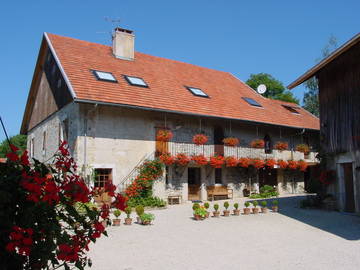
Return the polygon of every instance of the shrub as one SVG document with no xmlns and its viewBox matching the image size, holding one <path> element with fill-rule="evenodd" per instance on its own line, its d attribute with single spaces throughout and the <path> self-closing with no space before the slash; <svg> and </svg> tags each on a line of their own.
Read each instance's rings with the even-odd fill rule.
<svg viewBox="0 0 360 270">
<path fill-rule="evenodd" d="M 273 200 L 272 203 L 273 206 L 278 206 L 279 203 L 278 200 Z"/>
<path fill-rule="evenodd" d="M 116 218 L 117 218 L 121 215 L 121 211 L 118 209 L 116 209 L 113 213 Z"/>
<path fill-rule="evenodd" d="M 207 202 L 205 202 L 204 205 L 205 209 L 208 209 L 210 206 L 211 205 Z"/>
<path fill-rule="evenodd" d="M 144 212 L 144 207 L 142 205 L 138 205 L 137 207 L 136 205 L 135 211 L 138 217 L 139 216 L 140 217 Z"/>
<path fill-rule="evenodd" d="M 225 201 L 227 202 L 224 202 L 224 205 L 225 209 L 228 209 L 229 205 L 229 202 Z"/>
<path fill-rule="evenodd" d="M 251 204 L 255 207 L 259 206 L 258 205 L 258 201 L 254 200 L 255 201 L 251 201 Z"/>
<path fill-rule="evenodd" d="M 125 210 L 125 212 L 127 216 L 127 218 L 130 218 L 130 216 L 132 212 L 132 208 L 128 206 Z"/>
<path fill-rule="evenodd" d="M 238 203 L 234 203 L 234 208 L 237 210 L 239 208 L 239 204 Z"/>
<path fill-rule="evenodd" d="M 199 208 L 200 208 L 200 207 L 199 203 L 194 203 L 192 207 L 192 208 L 194 211 Z"/>
<path fill-rule="evenodd" d="M 250 205 L 250 202 L 246 201 L 244 204 L 247 209 Z"/>
<path fill-rule="evenodd" d="M 218 211 L 219 207 L 219 205 L 218 204 L 214 204 L 214 206 L 213 206 L 215 211 Z"/>
<path fill-rule="evenodd" d="M 157 197 L 153 197 L 149 196 L 151 197 L 143 197 L 145 198 L 139 197 L 131 198 L 127 201 L 127 205 L 131 207 L 135 207 L 140 205 L 144 207 L 164 207 L 166 206 L 166 202 L 163 200 Z"/>
<path fill-rule="evenodd" d="M 140 217 L 140 219 L 144 222 L 150 222 L 155 219 L 155 218 L 154 214 L 148 213 L 143 213 Z"/>
<path fill-rule="evenodd" d="M 267 202 L 265 201 L 261 201 L 261 206 L 264 208 L 268 207 L 267 206 Z"/>
<path fill-rule="evenodd" d="M 205 217 L 207 213 L 207 212 L 204 208 L 200 207 L 198 208 L 194 211 L 195 216 L 196 215 L 200 215 L 198 216 Z"/>
</svg>

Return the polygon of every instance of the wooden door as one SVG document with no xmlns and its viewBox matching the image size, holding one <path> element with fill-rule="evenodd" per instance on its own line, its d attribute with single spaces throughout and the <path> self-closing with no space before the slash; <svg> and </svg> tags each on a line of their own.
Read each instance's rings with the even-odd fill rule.
<svg viewBox="0 0 360 270">
<path fill-rule="evenodd" d="M 201 172 L 200 168 L 188 168 L 188 200 L 200 200 L 200 194 L 201 176 Z"/>
<path fill-rule="evenodd" d="M 163 129 L 165 128 L 156 128 L 155 133 L 155 139 L 156 143 L 155 147 L 155 156 L 157 157 L 161 155 L 162 153 L 166 153 L 170 151 L 169 150 L 168 142 L 158 141 L 156 138 L 156 137 L 158 130 Z"/>
<path fill-rule="evenodd" d="M 276 169 L 262 168 L 264 169 L 259 169 L 259 184 L 260 188 L 265 185 L 273 186 L 277 186 L 277 171 Z"/>
<path fill-rule="evenodd" d="M 214 148 L 215 146 L 214 152 L 218 155 L 224 155 L 224 146 L 223 142 L 224 136 L 224 132 L 222 127 L 215 127 L 214 130 Z"/>
<path fill-rule="evenodd" d="M 344 174 L 345 194 L 345 211 L 348 212 L 354 212 L 355 210 L 354 190 L 353 175 L 353 168 L 352 163 L 343 163 L 342 165 Z"/>
</svg>

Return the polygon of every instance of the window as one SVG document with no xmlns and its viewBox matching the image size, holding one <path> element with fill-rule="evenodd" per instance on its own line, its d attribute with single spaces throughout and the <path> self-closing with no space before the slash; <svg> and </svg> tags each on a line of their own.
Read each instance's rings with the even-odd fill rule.
<svg viewBox="0 0 360 270">
<path fill-rule="evenodd" d="M 31 138 L 30 143 L 30 158 L 33 158 L 34 156 L 34 138 Z"/>
<path fill-rule="evenodd" d="M 267 133 L 264 138 L 264 142 L 265 144 L 264 149 L 265 147 L 265 153 L 267 154 L 271 154 L 272 152 L 272 143 L 271 138 Z"/>
<path fill-rule="evenodd" d="M 261 107 L 263 106 L 258 103 L 258 102 L 251 98 L 243 97 L 244 100 L 249 104 L 253 106 L 260 107 Z"/>
<path fill-rule="evenodd" d="M 132 76 L 124 75 L 124 77 L 130 85 L 136 86 L 145 87 L 147 88 L 148 86 L 145 81 L 141 78 Z"/>
<path fill-rule="evenodd" d="M 203 97 L 209 97 L 206 93 L 201 90 L 202 89 L 191 87 L 185 86 L 193 95 Z"/>
<path fill-rule="evenodd" d="M 300 112 L 296 110 L 296 107 L 286 106 L 288 105 L 282 105 L 283 107 L 292 113 L 296 114 L 300 114 Z"/>
<path fill-rule="evenodd" d="M 95 176 L 94 187 L 97 188 L 105 187 L 105 185 L 112 182 L 112 169 L 95 169 Z"/>
<path fill-rule="evenodd" d="M 92 71 L 93 73 L 97 79 L 98 80 L 104 81 L 113 82 L 117 83 L 117 81 L 113 75 L 112 73 L 108 72 L 93 70 Z"/>
<path fill-rule="evenodd" d="M 222 169 L 220 168 L 215 168 L 215 184 L 222 184 Z"/>
</svg>

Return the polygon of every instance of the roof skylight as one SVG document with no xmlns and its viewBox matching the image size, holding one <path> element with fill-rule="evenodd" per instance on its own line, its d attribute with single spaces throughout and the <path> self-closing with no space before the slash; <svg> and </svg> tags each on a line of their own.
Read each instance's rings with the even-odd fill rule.
<svg viewBox="0 0 360 270">
<path fill-rule="evenodd" d="M 283 107 L 292 113 L 296 114 L 300 114 L 300 113 L 297 109 L 296 111 L 296 107 L 294 107 L 286 105 L 282 105 Z"/>
<path fill-rule="evenodd" d="M 125 78 L 130 85 L 138 86 L 143 87 L 148 87 L 148 86 L 145 81 L 141 78 L 132 76 L 124 75 Z"/>
<path fill-rule="evenodd" d="M 97 79 L 102 81 L 117 82 L 117 81 L 113 75 L 112 73 L 108 72 L 100 71 L 96 70 L 92 70 L 93 73 Z"/>
<path fill-rule="evenodd" d="M 197 96 L 206 97 L 210 97 L 207 94 L 200 89 L 199 88 L 189 87 L 186 86 L 186 87 L 193 95 Z"/>
<path fill-rule="evenodd" d="M 251 98 L 245 97 L 242 98 L 249 104 L 253 106 L 260 107 L 262 107 L 262 105 L 258 103 L 258 102 Z"/>
</svg>

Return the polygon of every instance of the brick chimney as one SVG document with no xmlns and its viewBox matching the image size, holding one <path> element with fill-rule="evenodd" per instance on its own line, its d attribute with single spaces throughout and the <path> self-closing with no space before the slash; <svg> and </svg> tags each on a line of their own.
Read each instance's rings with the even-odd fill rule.
<svg viewBox="0 0 360 270">
<path fill-rule="evenodd" d="M 112 39 L 113 43 L 113 53 L 115 57 L 120 59 L 127 60 L 134 60 L 134 45 L 135 35 L 134 35 L 132 30 L 129 30 L 117 27 L 114 31 Z"/>
</svg>

